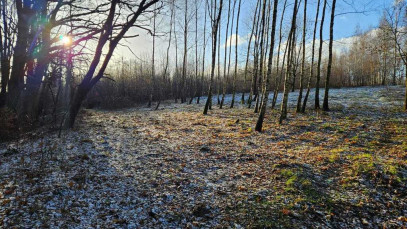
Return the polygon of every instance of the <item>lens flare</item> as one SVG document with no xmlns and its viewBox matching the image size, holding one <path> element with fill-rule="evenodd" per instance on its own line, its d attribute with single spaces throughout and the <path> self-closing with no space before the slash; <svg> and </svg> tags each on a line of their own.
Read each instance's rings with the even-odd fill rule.
<svg viewBox="0 0 407 229">
<path fill-rule="evenodd" d="M 67 36 L 62 36 L 61 39 L 62 43 L 66 46 L 67 46 L 71 45 L 72 41 L 71 37 Z"/>
</svg>

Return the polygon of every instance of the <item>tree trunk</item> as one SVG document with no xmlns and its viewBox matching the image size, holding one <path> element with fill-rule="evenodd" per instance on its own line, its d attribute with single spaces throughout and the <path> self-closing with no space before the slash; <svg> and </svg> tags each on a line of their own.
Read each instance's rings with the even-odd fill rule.
<svg viewBox="0 0 407 229">
<path fill-rule="evenodd" d="M 277 58 L 276 69 L 277 69 L 275 78 L 274 91 L 272 101 L 271 109 L 274 109 L 277 99 L 278 96 L 281 79 L 279 76 L 280 55 L 282 39 L 283 34 L 282 33 L 283 25 L 283 21 L 287 5 L 287 0 L 285 0 L 279 26 L 279 43 L 277 51 Z M 284 66 L 284 60 L 286 52 L 284 54 L 283 62 L 282 62 Z"/>
<path fill-rule="evenodd" d="M 162 78 L 163 82 L 165 82 L 166 76 L 168 71 L 169 63 L 170 47 L 171 49 L 172 36 L 173 26 L 172 26 L 174 18 L 174 1 L 176 0 L 172 0 L 171 5 L 171 13 L 170 24 L 169 39 L 166 54 L 166 60 L 163 74 Z M 160 106 L 161 102 L 163 96 L 162 95 L 161 89 L 159 90 L 160 95 L 158 98 L 158 100 L 155 110 L 158 110 L 159 106 Z"/>
<path fill-rule="evenodd" d="M 204 38 L 203 49 L 202 65 L 202 69 L 200 85 L 200 91 L 199 95 L 197 99 L 197 104 L 201 103 L 200 102 L 200 96 L 203 96 L 204 87 L 204 83 L 205 67 L 206 48 L 206 36 L 207 18 L 207 12 L 206 1 L 205 4 L 205 10 L 204 25 L 203 40 Z"/>
<path fill-rule="evenodd" d="M 222 97 L 219 106 L 220 109 L 222 109 L 224 103 L 226 91 L 227 79 L 228 77 L 226 73 L 227 73 L 227 60 L 228 52 L 227 43 L 227 39 L 229 32 L 229 28 L 231 9 L 231 1 L 233 0 L 229 0 L 228 3 L 228 8 L 227 23 L 225 35 L 225 47 L 224 65 L 223 73 L 222 92 Z M 219 41 L 220 43 L 220 40 Z M 229 54 L 230 56 L 230 53 Z"/>
<path fill-rule="evenodd" d="M 133 27 L 140 15 L 142 14 L 159 1 L 160 0 L 152 0 L 148 2 L 142 1 L 135 12 L 131 15 L 129 15 L 127 22 L 123 25 L 121 30 L 111 40 L 111 33 L 114 27 L 114 17 L 116 13 L 116 7 L 120 1 L 118 0 L 112 0 L 107 18 L 103 26 L 104 30 L 102 31 L 98 41 L 93 59 L 88 70 L 81 83 L 76 90 L 75 95 L 69 109 L 68 116 L 65 122 L 65 128 L 72 128 L 82 103 L 88 93 L 103 76 L 108 65 L 113 55 L 113 53 L 119 43 L 125 36 L 131 27 Z M 104 58 L 102 65 L 98 68 L 99 63 L 101 59 L 103 48 L 109 39 L 109 47 L 107 53 Z M 94 76 L 97 68 L 99 69 L 96 75 Z"/>
<path fill-rule="evenodd" d="M 322 58 L 323 40 L 323 28 L 324 24 L 326 7 L 327 3 L 327 0 L 324 0 L 321 23 L 320 28 L 320 43 L 318 60 L 317 73 L 316 83 L 315 94 L 315 108 L 316 110 L 320 109 L 320 99 L 319 101 L 320 87 L 321 70 Z"/>
<path fill-rule="evenodd" d="M 264 44 L 265 38 L 268 34 L 265 31 L 267 26 L 266 11 L 267 1 L 263 0 L 263 5 L 262 10 L 260 35 L 259 40 L 260 38 L 260 45 L 259 49 L 260 51 L 260 55 L 259 74 L 261 82 L 257 86 L 260 87 L 260 85 L 264 84 L 264 80 L 262 80 L 262 77 L 264 77 L 263 73 L 264 59 Z M 262 98 L 259 93 L 259 87 L 257 90 L 256 98 L 257 98 L 255 107 L 254 112 L 254 113 L 258 113 L 259 111 L 259 105 Z"/>
<path fill-rule="evenodd" d="M 257 16 L 256 29 L 255 36 L 254 55 L 254 63 L 252 77 L 251 84 L 251 88 L 248 100 L 248 107 L 250 110 L 252 103 L 253 102 L 251 101 L 256 100 L 257 96 L 256 90 L 257 91 L 258 71 L 259 52 L 258 47 L 259 47 L 258 36 L 260 31 L 259 30 L 259 26 L 261 15 L 261 8 L 260 6 L 259 13 Z M 255 96 L 255 98 L 252 97 Z"/>
<path fill-rule="evenodd" d="M 301 112 L 302 99 L 303 93 L 303 84 L 305 72 L 305 67 L 306 47 L 306 34 L 307 6 L 307 0 L 304 0 L 304 14 L 303 25 L 302 44 L 302 62 L 300 80 L 299 91 L 299 95 L 297 103 L 297 107 L 296 111 L 299 112 Z"/>
<path fill-rule="evenodd" d="M 304 99 L 303 104 L 301 110 L 301 112 L 305 113 L 307 101 L 310 93 L 312 79 L 313 79 L 314 68 L 315 52 L 315 46 L 316 36 L 318 21 L 320 6 L 320 1 L 322 0 L 318 0 L 317 6 L 317 10 L 315 20 L 313 34 L 312 51 L 311 60 L 310 73 L 308 79 L 307 86 L 307 90 Z"/>
<path fill-rule="evenodd" d="M 152 50 L 152 70 L 150 88 L 150 94 L 149 98 L 148 107 L 151 107 L 152 105 L 153 100 L 154 96 L 154 92 L 155 76 L 155 42 L 156 24 L 156 14 L 154 14 L 153 19 L 153 30 L 152 37 L 153 35 Z"/>
<path fill-rule="evenodd" d="M 253 20 L 252 29 L 250 35 L 247 52 L 245 68 L 244 77 L 244 90 L 246 89 L 246 85 L 248 69 L 249 60 L 250 52 L 252 41 L 254 35 L 255 25 L 256 27 L 257 13 L 260 2 L 260 0 L 258 0 L 256 6 L 255 12 Z M 246 103 L 245 102 L 245 99 L 244 92 L 243 90 L 242 97 L 242 104 Z"/>
<path fill-rule="evenodd" d="M 79 85 L 76 90 L 73 98 L 70 104 L 69 110 L 65 121 L 65 127 L 68 128 L 72 128 L 74 125 L 76 118 L 77 115 L 83 102 L 86 97 L 89 90 L 90 89 L 83 86 L 84 85 Z"/>
<path fill-rule="evenodd" d="M 10 55 L 9 51 L 11 50 L 10 46 L 12 46 L 11 41 L 11 39 L 9 39 L 9 28 L 7 14 L 6 0 L 2 0 L 1 3 L 1 8 L 0 10 L 2 19 L 3 19 L 2 31 L 0 31 L 0 59 L 1 71 L 0 69 L 1 75 L 1 82 L 0 103 L 0 107 L 2 107 L 6 104 L 7 96 L 7 88 L 10 75 L 10 71 L 11 67 L 10 62 Z"/>
<path fill-rule="evenodd" d="M 405 88 L 406 86 L 405 91 L 405 97 L 404 106 L 404 110 L 407 111 L 407 64 L 405 64 L 405 69 L 406 67 L 405 74 L 406 74 L 405 77 Z"/>
<path fill-rule="evenodd" d="M 328 64 L 327 75 L 325 85 L 325 89 L 323 106 L 323 110 L 325 111 L 329 111 L 329 86 L 331 74 L 332 67 L 333 51 L 333 30 L 334 26 L 335 12 L 336 0 L 333 0 L 332 3 L 331 19 L 330 26 L 330 33 L 329 52 L 329 57 Z"/>
<path fill-rule="evenodd" d="M 293 56 L 293 51 L 295 48 L 295 43 L 296 23 L 297 15 L 298 7 L 297 9 L 298 1 L 299 0 L 295 0 L 292 21 L 289 38 L 289 50 L 288 54 L 286 71 L 285 76 L 284 90 L 283 97 L 283 101 L 281 105 L 280 116 L 279 121 L 280 125 L 284 119 L 285 120 L 287 117 L 288 103 L 288 99 L 290 88 L 289 89 L 290 83 L 290 75 L 292 66 Z"/>
<path fill-rule="evenodd" d="M 259 117 L 256 124 L 255 130 L 259 132 L 263 131 L 262 130 L 265 115 L 268 101 L 269 93 L 268 86 L 269 88 L 269 83 L 271 79 L 272 69 L 272 65 L 274 49 L 275 39 L 275 34 L 276 26 L 277 14 L 278 0 L 274 0 L 272 25 L 271 38 L 269 55 L 268 62 L 268 66 L 267 74 L 264 80 L 263 85 L 263 100 L 261 106 Z"/>
<path fill-rule="evenodd" d="M 181 103 L 187 102 L 186 101 L 186 91 L 185 93 L 186 88 L 186 84 L 187 64 L 187 59 L 188 51 L 187 53 L 188 45 L 188 0 L 185 0 L 185 4 L 184 31 L 184 47 L 183 62 L 182 73 L 181 92 Z"/>
<path fill-rule="evenodd" d="M 233 83 L 232 101 L 231 102 L 230 108 L 234 108 L 236 90 L 236 86 L 238 67 L 238 41 L 239 23 L 241 7 L 241 0 L 239 0 L 237 16 L 236 25 L 236 29 L 235 48 L 235 67 Z"/>
<path fill-rule="evenodd" d="M 211 72 L 208 96 L 203 113 L 205 115 L 207 115 L 209 107 L 210 107 L 212 98 L 212 90 L 214 74 L 215 70 L 216 60 L 217 38 L 218 29 L 219 27 L 219 23 L 221 16 L 223 4 L 223 0 L 220 0 L 220 4 L 217 15 L 217 18 L 213 20 L 212 25 L 212 59 Z M 215 1 L 215 9 L 216 7 L 216 0 Z"/>
<path fill-rule="evenodd" d="M 9 107 L 10 107 L 16 110 L 20 94 L 20 93 L 24 87 L 24 78 L 26 61 L 27 59 L 26 54 L 28 46 L 29 33 L 30 9 L 26 8 L 29 6 L 24 6 L 22 0 L 16 0 L 15 4 L 16 4 L 17 13 L 18 17 L 16 43 L 14 50 L 13 61 L 11 74 L 8 86 L 8 90 L 7 103 Z"/>
</svg>

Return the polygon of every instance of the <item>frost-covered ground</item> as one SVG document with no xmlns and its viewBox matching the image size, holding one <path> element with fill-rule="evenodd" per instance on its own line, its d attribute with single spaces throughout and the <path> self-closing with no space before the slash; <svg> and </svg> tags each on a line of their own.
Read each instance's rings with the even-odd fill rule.
<svg viewBox="0 0 407 229">
<path fill-rule="evenodd" d="M 63 133 L 59 140 L 56 133 L 50 133 L 43 130 L 28 134 L 17 141 L 0 144 L 0 227 L 37 228 L 132 228 L 267 227 L 350 228 L 407 227 L 407 129 L 407 114 L 402 111 L 403 87 L 366 87 L 366 88 L 331 89 L 331 107 L 333 111 L 328 113 L 309 111 L 306 115 L 290 113 L 288 122 L 280 126 L 275 121 L 279 112 L 268 110 L 264 134 L 252 132 L 257 116 L 240 105 L 234 109 L 217 110 L 214 99 L 214 109 L 207 117 L 201 114 L 203 105 L 187 105 L 164 103 L 159 111 L 143 108 L 135 108 L 116 111 L 84 110 L 75 130 Z M 298 92 L 290 94 L 290 107 L 295 106 Z M 308 106 L 313 107 L 313 91 Z M 227 95 L 226 102 L 230 102 L 231 96 Z"/>
<path fill-rule="evenodd" d="M 387 87 L 360 87 L 350 88 L 330 89 L 330 105 L 334 108 L 348 109 L 356 106 L 360 107 L 364 107 L 368 109 L 375 108 L 386 108 L 398 106 L 403 106 L 404 87 L 398 86 L 389 86 Z M 294 92 L 290 92 L 288 101 L 290 107 L 295 107 L 297 103 L 299 93 L 298 89 Z M 314 105 L 315 89 L 311 89 L 307 105 L 311 109 Z M 232 96 L 228 94 L 225 98 L 225 103 L 230 104 L 232 100 Z M 322 105 L 325 89 L 320 89 L 320 100 Z M 240 103 L 242 94 L 237 94 L 236 99 L 238 106 L 241 107 Z M 277 104 L 281 103 L 283 95 L 280 92 L 277 99 Z M 271 101 L 273 96 L 272 91 L 269 96 L 269 101 Z M 215 105 L 217 95 L 214 95 L 213 101 Z M 302 95 L 305 96 L 305 90 Z M 246 100 L 248 95 L 246 94 Z"/>
</svg>

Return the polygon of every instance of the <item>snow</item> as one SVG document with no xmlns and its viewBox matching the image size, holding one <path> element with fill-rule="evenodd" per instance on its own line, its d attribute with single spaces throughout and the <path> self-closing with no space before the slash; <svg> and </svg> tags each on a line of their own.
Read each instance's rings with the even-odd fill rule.
<svg viewBox="0 0 407 229">
<path fill-rule="evenodd" d="M 225 206 L 235 206 L 260 195 L 270 199 L 273 171 L 269 168 L 287 158 L 295 160 L 312 160 L 305 157 L 296 158 L 296 154 L 313 152 L 307 141 L 298 141 L 299 130 L 287 127 L 277 127 L 266 119 L 270 133 L 261 136 L 246 130 L 253 125 L 256 116 L 240 104 L 241 94 L 236 94 L 237 109 L 211 110 L 209 116 L 201 116 L 203 104 L 193 105 L 164 103 L 158 112 L 143 107 L 114 111 L 85 110 L 76 130 L 65 132 L 60 140 L 55 133 L 41 132 L 36 136 L 30 135 L 14 142 L 8 142 L 0 144 L 0 227 L 16 227 L 29 228 L 33 227 L 70 228 L 156 228 L 243 227 L 234 222 L 229 224 L 225 217 Z M 354 114 L 385 119 L 390 113 L 401 106 L 403 87 L 334 88 L 330 92 L 332 115 Z M 326 142 L 333 141 L 329 135 L 320 132 L 320 142 L 315 147 L 321 148 Z M 289 102 L 291 109 L 297 104 L 298 91 L 290 93 Z M 391 113 L 390 118 L 406 119 L 407 115 L 402 112 Z M 314 90 L 312 89 L 308 106 L 313 107 Z M 292 146 L 299 150 L 288 156 L 287 150 Z M 306 169 L 315 166 L 311 161 L 305 161 Z M 317 181 L 325 179 L 319 175 L 313 175 Z M 227 95 L 226 104 L 230 103 L 232 95 Z M 6 194 L 6 190 L 13 190 L 11 194 Z M 201 150 L 204 145 L 210 150 Z M 240 119 L 240 123 L 235 125 L 236 119 Z M 281 93 L 278 98 L 278 104 L 281 100 Z M 324 121 L 316 120 L 318 125 Z M 257 177 L 266 177 L 263 181 Z M 330 178 L 329 183 L 336 179 Z M 393 198 L 392 193 L 387 199 Z"/>
</svg>

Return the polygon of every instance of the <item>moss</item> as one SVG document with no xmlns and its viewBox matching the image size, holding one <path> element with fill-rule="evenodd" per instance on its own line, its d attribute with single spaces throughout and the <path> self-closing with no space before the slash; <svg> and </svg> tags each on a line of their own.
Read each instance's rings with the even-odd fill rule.
<svg viewBox="0 0 407 229">
<path fill-rule="evenodd" d="M 281 176 L 282 176 L 286 178 L 292 177 L 295 173 L 294 172 L 292 169 L 282 169 L 280 172 Z"/>
<path fill-rule="evenodd" d="M 385 172 L 392 175 L 397 175 L 398 171 L 398 170 L 397 166 L 389 165 L 388 164 L 385 168 Z"/>
<path fill-rule="evenodd" d="M 293 186 L 296 182 L 298 178 L 296 175 L 291 176 L 286 182 L 286 185 L 289 186 Z"/>
<path fill-rule="evenodd" d="M 312 184 L 310 180 L 309 179 L 305 179 L 301 181 L 302 186 L 307 187 L 311 186 Z"/>
</svg>

